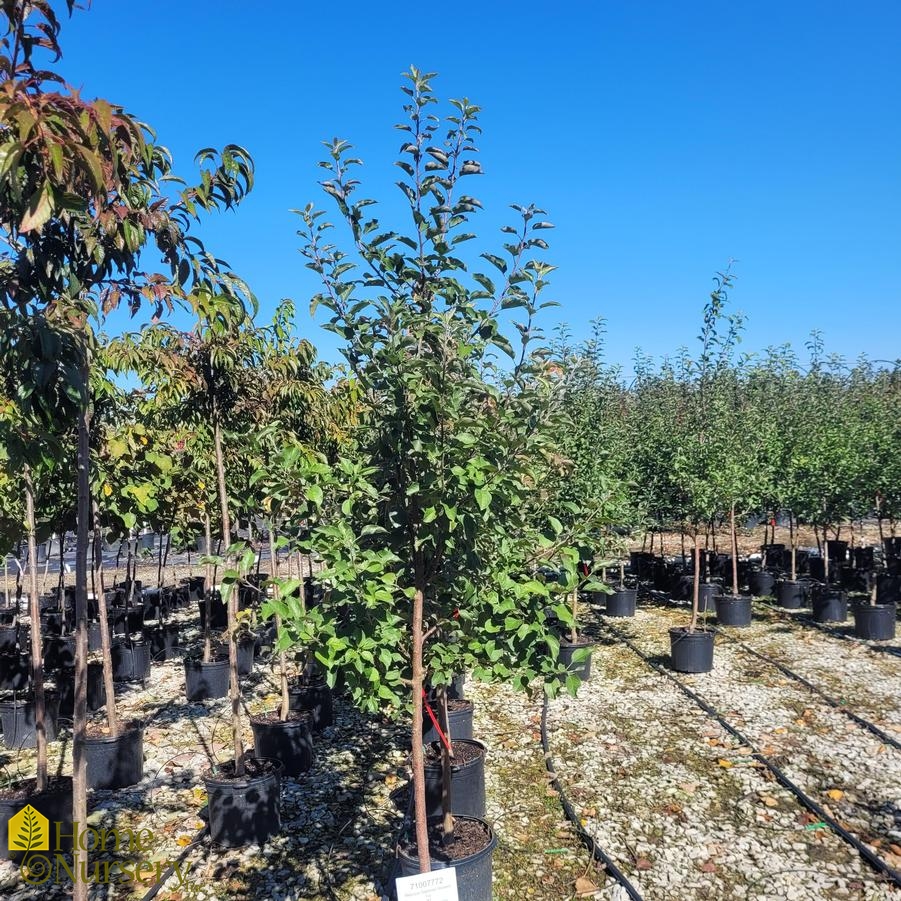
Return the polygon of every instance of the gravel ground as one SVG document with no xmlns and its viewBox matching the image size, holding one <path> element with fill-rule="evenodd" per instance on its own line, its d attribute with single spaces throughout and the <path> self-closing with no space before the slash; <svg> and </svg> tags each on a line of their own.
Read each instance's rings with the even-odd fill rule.
<svg viewBox="0 0 901 901">
<path fill-rule="evenodd" d="M 154 830 L 154 841 L 148 857 L 162 862 L 183 856 L 182 869 L 187 868 L 186 885 L 171 877 L 157 896 L 160 901 L 255 899 L 273 901 L 379 901 L 388 895 L 382 881 L 390 872 L 393 840 L 402 822 L 402 802 L 397 799 L 407 779 L 408 726 L 361 714 L 337 698 L 335 725 L 316 737 L 314 768 L 297 779 L 282 780 L 282 832 L 265 845 L 230 851 L 212 847 L 208 838 L 190 845 L 204 823 L 205 794 L 201 774 L 213 760 L 227 760 L 231 750 L 230 707 L 227 699 L 191 704 L 184 702 L 184 675 L 180 659 L 154 665 L 147 685 L 122 685 L 117 691 L 120 718 L 146 720 L 144 780 L 133 788 L 112 792 L 94 792 L 90 800 L 90 826 Z M 537 719 L 540 706 L 504 687 L 472 686 L 477 712 L 475 735 L 491 747 L 487 768 L 488 819 L 495 824 L 500 843 L 495 856 L 496 899 L 573 898 L 576 879 L 593 874 L 590 859 L 564 821 L 555 795 L 548 790 L 542 754 L 535 725 L 523 732 L 522 718 Z M 242 682 L 246 715 L 271 710 L 277 705 L 276 679 L 270 663 L 261 660 Z M 65 895 L 51 885 L 25 886 L 17 866 L 0 860 L 0 897 L 14 901 L 39 898 L 55 901 Z M 34 771 L 34 751 L 0 751 L 0 766 L 24 775 Z M 61 740 L 50 745 L 51 766 L 71 773 L 71 734 L 63 729 Z M 99 887 L 92 891 L 91 898 L 142 898 L 153 881 L 120 886 L 108 893 Z M 188 641 L 199 639 L 194 611 L 173 617 L 189 626 Z M 247 748 L 252 745 L 252 733 L 245 715 L 244 738 Z"/>
<path fill-rule="evenodd" d="M 901 892 L 880 881 L 854 850 L 817 822 L 739 744 L 664 678 L 623 645 L 610 638 L 595 651 L 595 674 L 576 699 L 557 699 L 551 705 L 552 753 L 588 828 L 647 899 L 734 899 L 901 898 Z M 754 746 L 778 762 L 789 776 L 896 867 L 895 816 L 901 797 L 901 753 L 881 745 L 878 740 L 773 668 L 720 640 L 712 673 L 682 678 L 747 736 Z M 668 627 L 686 622 L 685 611 L 641 608 L 633 621 L 615 621 L 647 653 L 663 663 L 669 652 Z M 863 685 L 886 680 L 884 655 L 868 654 L 853 674 Z M 816 652 L 831 655 L 834 671 L 841 674 L 847 643 L 833 638 Z M 782 628 L 776 621 L 750 630 L 755 641 Z M 798 656 L 798 645 L 789 643 L 785 649 Z M 899 699 L 885 696 L 895 709 Z"/>
</svg>

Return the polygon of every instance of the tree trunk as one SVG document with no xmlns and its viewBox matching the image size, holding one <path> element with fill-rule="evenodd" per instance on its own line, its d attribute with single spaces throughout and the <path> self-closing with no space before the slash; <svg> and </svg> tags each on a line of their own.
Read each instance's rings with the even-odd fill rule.
<svg viewBox="0 0 901 901">
<path fill-rule="evenodd" d="M 578 585 L 573 590 L 571 605 L 572 623 L 570 629 L 570 639 L 572 644 L 576 644 L 579 640 L 578 631 Z"/>
<path fill-rule="evenodd" d="M 280 677 L 280 694 L 281 698 L 279 714 L 280 720 L 286 721 L 290 711 L 290 700 L 288 688 L 287 661 L 285 651 L 280 649 L 278 654 Z M 279 573 L 275 534 L 275 525 L 271 523 L 269 533 L 269 541 L 271 560 L 270 567 L 272 571 L 271 576 L 273 580 L 273 594 L 274 600 L 278 600 L 280 595 L 278 583 Z M 281 635 L 282 627 L 281 617 L 277 613 L 275 617 L 276 633 L 277 639 Z M 304 587 L 301 583 L 301 592 Z"/>
<path fill-rule="evenodd" d="M 231 704 L 235 776 L 242 777 L 245 771 L 241 724 L 240 689 L 237 667 L 237 622 L 239 589 L 237 582 L 231 586 L 228 597 L 229 686 Z M 217 479 L 222 521 L 222 536 L 227 554 L 231 543 L 230 521 L 225 476 L 225 470 L 219 421 L 215 419 L 213 428 Z"/>
<path fill-rule="evenodd" d="M 418 560 L 415 564 L 415 591 L 413 600 L 412 623 L 412 736 L 412 767 L 416 842 L 420 872 L 430 872 L 430 864 L 424 770 L 424 759 L 422 738 L 423 732 L 423 642 L 424 580 Z"/>
<path fill-rule="evenodd" d="M 37 570 L 37 553 L 34 490 L 30 469 L 26 467 L 23 474 L 25 488 L 28 555 L 28 567 L 30 583 L 29 613 L 31 624 L 31 663 L 36 737 L 37 771 L 36 791 L 41 793 L 47 786 L 47 751 L 46 716 L 40 610 Z"/>
<path fill-rule="evenodd" d="M 824 527 L 824 538 L 822 546 L 824 563 L 824 576 L 825 584 L 828 589 L 830 583 L 829 558 L 828 540 L 826 537 L 826 530 Z"/>
<path fill-rule="evenodd" d="M 440 686 L 437 693 L 437 698 L 439 709 L 439 721 L 447 742 L 441 742 L 442 775 L 442 841 L 445 846 L 451 845 L 454 840 L 454 819 L 452 813 L 452 770 L 454 758 L 452 739 L 449 723 L 447 700 L 447 686 Z"/>
<path fill-rule="evenodd" d="M 694 568 L 693 589 L 692 612 L 689 628 L 689 632 L 694 632 L 697 626 L 699 611 L 700 564 L 700 556 L 701 552 L 700 543 L 700 537 L 697 531 L 695 531 L 694 538 Z"/>
<path fill-rule="evenodd" d="M 739 593 L 738 584 L 738 554 L 737 535 L 735 519 L 735 503 L 733 502 L 730 508 L 730 531 L 732 559 L 733 596 L 737 597 Z"/>
<path fill-rule="evenodd" d="M 77 511 L 75 592 L 75 618 L 76 622 L 73 733 L 73 825 L 76 835 L 73 845 L 73 863 L 75 876 L 73 901 L 88 901 L 88 883 L 81 877 L 88 872 L 88 857 L 77 834 L 87 826 L 87 797 L 86 762 L 84 751 L 87 723 L 87 563 L 90 508 L 90 447 L 89 443 L 90 415 L 88 407 L 88 368 L 86 360 L 82 367 L 82 405 L 78 415 L 77 463 Z M 113 699 L 108 698 L 106 703 L 111 704 Z"/>
<path fill-rule="evenodd" d="M 794 583 L 797 579 L 797 546 L 796 531 L 794 527 L 794 514 L 789 511 L 789 523 L 791 554 L 791 578 Z"/>
<path fill-rule="evenodd" d="M 204 640 L 203 663 L 211 662 L 212 654 L 211 631 L 213 576 L 213 567 L 208 561 L 205 565 L 205 588 L 203 600 L 205 607 L 205 617 Z M 211 526 L 209 513 L 205 511 L 204 520 L 207 557 L 212 554 L 212 547 Z"/>
<path fill-rule="evenodd" d="M 100 590 L 97 596 L 98 612 L 100 627 L 103 678 L 106 695 L 106 709 L 108 725 L 111 737 L 118 735 L 119 729 L 115 697 L 115 691 L 111 655 L 111 642 L 105 590 L 105 583 L 102 567 L 102 550 L 100 540 L 100 513 L 98 504 L 94 500 L 93 507 L 93 523 L 95 535 L 95 564 L 99 574 L 98 578 Z"/>
</svg>

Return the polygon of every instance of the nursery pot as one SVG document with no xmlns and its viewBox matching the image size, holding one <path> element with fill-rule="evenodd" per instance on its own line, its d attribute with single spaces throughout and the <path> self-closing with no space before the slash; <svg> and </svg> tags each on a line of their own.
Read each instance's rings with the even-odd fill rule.
<svg viewBox="0 0 901 901">
<path fill-rule="evenodd" d="M 445 848 L 442 841 L 440 820 L 429 821 L 429 834 L 430 865 L 432 870 L 454 867 L 455 871 L 459 901 L 492 901 L 492 856 L 497 844 L 497 837 L 491 828 L 484 820 L 462 816 L 455 819 L 455 835 L 457 839 L 449 848 Z M 411 836 L 399 844 L 398 855 L 401 876 L 418 875 L 420 871 L 415 839 Z M 467 853 L 473 845 L 479 849 Z"/>
<path fill-rule="evenodd" d="M 750 626 L 752 621 L 752 607 L 751 598 L 746 596 L 721 595 L 716 598 L 716 612 L 718 624 L 723 626 L 744 627 Z"/>
<path fill-rule="evenodd" d="M 29 804 L 49 821 L 50 834 L 48 837 L 51 849 L 56 849 L 57 823 L 59 823 L 60 847 L 64 849 L 71 848 L 71 838 L 67 841 L 61 836 L 72 835 L 72 777 L 61 777 L 48 780 L 47 786 L 43 792 L 37 794 L 35 780 L 31 779 L 19 785 L 16 791 L 0 794 L 0 859 L 9 859 L 17 862 L 24 857 L 24 852 L 9 848 L 16 840 L 15 835 L 8 843 L 9 820 Z M 50 851 L 38 853 L 49 855 Z"/>
<path fill-rule="evenodd" d="M 637 599 L 637 589 L 622 588 L 618 588 L 615 592 L 607 596 L 605 615 L 613 617 L 631 617 L 635 615 Z"/>
<path fill-rule="evenodd" d="M 211 620 L 210 627 L 211 631 L 223 631 L 228 627 L 227 608 L 219 593 L 216 591 L 210 601 L 211 609 Z M 200 614 L 200 627 L 202 631 L 205 629 L 206 619 L 206 599 L 201 599 L 198 603 Z"/>
<path fill-rule="evenodd" d="M 848 541 L 830 539 L 826 541 L 830 560 L 838 563 L 845 562 L 848 551 Z"/>
<path fill-rule="evenodd" d="M 290 709 L 294 711 L 308 711 L 311 715 L 311 724 L 314 732 L 319 732 L 333 724 L 333 701 L 332 690 L 324 680 L 318 680 L 305 684 L 297 685 L 289 688 L 289 699 Z"/>
<path fill-rule="evenodd" d="M 36 732 L 35 709 L 33 701 L 14 700 L 0 702 L 0 720 L 2 724 L 3 742 L 7 748 L 14 750 L 22 748 L 32 749 L 36 747 Z M 58 696 L 55 692 L 45 690 L 45 729 L 47 742 L 54 741 L 56 737 L 57 719 L 59 707 Z"/>
<path fill-rule="evenodd" d="M 697 629 L 693 632 L 689 632 L 687 627 L 676 627 L 669 630 L 671 645 L 671 667 L 678 672 L 693 673 L 703 673 L 710 672 L 713 666 L 714 634 L 711 630 Z"/>
<path fill-rule="evenodd" d="M 559 643 L 559 650 L 558 659 L 566 668 L 568 672 L 576 676 L 583 682 L 590 678 L 592 641 L 581 641 L 573 642 L 561 639 Z M 583 651 L 578 661 L 574 659 L 578 651 Z M 587 653 L 582 649 L 587 649 Z"/>
<path fill-rule="evenodd" d="M 754 597 L 772 596 L 775 583 L 775 578 L 773 574 L 765 570 L 755 570 L 749 573 L 748 582 L 750 592 Z"/>
<path fill-rule="evenodd" d="M 834 622 L 845 622 L 848 614 L 848 603 L 847 596 L 842 590 L 824 589 L 816 593 L 812 600 L 812 612 L 814 621 L 819 623 Z"/>
<path fill-rule="evenodd" d="M 27 654 L 8 653 L 0 655 L 0 690 L 13 691 L 22 691 L 30 684 L 31 672 L 30 656 Z"/>
<path fill-rule="evenodd" d="M 291 711 L 287 720 L 283 721 L 279 719 L 279 712 L 275 712 L 251 718 L 251 723 L 254 739 L 254 756 L 276 760 L 282 765 L 284 775 L 297 776 L 310 769 L 313 760 L 312 715 L 306 711 Z"/>
<path fill-rule="evenodd" d="M 89 711 L 94 711 L 104 706 L 106 699 L 102 662 L 89 662 L 87 672 L 87 706 Z M 74 668 L 68 668 L 57 673 L 55 679 L 59 695 L 59 709 L 60 715 L 70 719 L 73 715 L 74 709 Z"/>
<path fill-rule="evenodd" d="M 485 746 L 477 741 L 452 739 L 451 744 L 454 750 L 455 761 L 451 765 L 451 812 L 455 815 L 481 817 L 485 815 L 486 800 L 485 795 Z M 426 750 L 425 783 L 427 817 L 439 816 L 442 812 L 442 788 L 443 778 L 441 756 L 442 742 L 432 742 Z"/>
<path fill-rule="evenodd" d="M 0 627 L 0 654 L 15 652 L 17 648 L 18 634 L 18 627 L 15 625 L 5 625 Z"/>
<path fill-rule="evenodd" d="M 100 622 L 90 622 L 88 625 L 88 652 L 98 651 L 102 649 L 101 625 Z"/>
<path fill-rule="evenodd" d="M 474 706 L 472 701 L 466 700 L 448 700 L 448 725 L 453 740 L 473 740 L 473 716 Z M 424 709 L 423 714 L 423 735 L 422 739 L 424 746 L 441 739 L 428 714 Z M 433 702 L 431 706 L 436 718 L 440 721 L 440 716 Z"/>
<path fill-rule="evenodd" d="M 785 609 L 799 609 L 804 605 L 805 597 L 805 585 L 801 581 L 781 580 L 777 583 L 776 595 L 778 606 Z"/>
<path fill-rule="evenodd" d="M 894 604 L 901 603 L 901 576 L 888 573 L 881 573 L 877 576 L 876 589 L 876 598 L 877 604 Z"/>
<path fill-rule="evenodd" d="M 699 584 L 698 603 L 698 608 L 699 612 L 705 612 L 711 610 L 714 606 L 715 599 L 722 591 L 722 586 L 716 583 L 710 583 L 704 582 Z"/>
<path fill-rule="evenodd" d="M 74 636 L 52 638 L 46 642 L 43 657 L 44 668 L 48 671 L 54 671 L 59 669 L 73 667 L 75 662 L 75 640 Z"/>
<path fill-rule="evenodd" d="M 249 634 L 242 634 L 238 639 L 236 648 L 237 652 L 237 669 L 239 675 L 248 675 L 252 672 L 255 652 L 256 648 L 256 636 Z"/>
<path fill-rule="evenodd" d="M 82 746 L 86 761 L 88 788 L 93 789 L 108 790 L 128 787 L 137 784 L 143 777 L 143 726 L 137 722 L 124 727 L 117 736 L 99 735 L 85 737 Z"/>
<path fill-rule="evenodd" d="M 150 645 L 139 640 L 131 643 L 115 642 L 111 648 L 111 658 L 113 670 L 113 678 L 117 681 L 134 682 L 146 680 L 150 676 L 151 654 Z"/>
<path fill-rule="evenodd" d="M 163 661 L 171 659 L 176 656 L 179 640 L 180 626 L 175 623 L 162 623 L 152 628 L 144 628 L 144 639 L 150 643 L 152 659 L 156 661 Z"/>
<path fill-rule="evenodd" d="M 228 693 L 229 683 L 229 661 L 225 659 L 214 660 L 210 662 L 204 662 L 198 659 L 185 659 L 184 664 L 185 668 L 186 696 L 188 701 L 200 701 L 225 697 Z"/>
<path fill-rule="evenodd" d="M 890 640 L 895 638 L 897 612 L 895 604 L 883 604 L 871 605 L 865 601 L 854 606 L 855 632 L 856 636 L 863 639 L 878 640 Z"/>
<path fill-rule="evenodd" d="M 142 605 L 127 607 L 114 607 L 109 610 L 109 618 L 111 630 L 115 635 L 123 635 L 140 632 L 143 627 L 144 615 L 144 609 Z"/>
<path fill-rule="evenodd" d="M 239 847 L 251 844 L 261 845 L 280 831 L 281 825 L 279 809 L 281 766 L 278 761 L 255 758 L 245 758 L 246 770 L 244 777 L 235 778 L 233 762 L 205 771 L 203 778 L 208 797 L 209 833 L 214 844 L 227 847 Z"/>
</svg>

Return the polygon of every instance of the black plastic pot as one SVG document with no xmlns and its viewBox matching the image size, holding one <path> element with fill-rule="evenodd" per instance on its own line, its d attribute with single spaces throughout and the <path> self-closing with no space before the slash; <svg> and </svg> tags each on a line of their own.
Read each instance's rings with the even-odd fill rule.
<svg viewBox="0 0 901 901">
<path fill-rule="evenodd" d="M 722 586 L 716 583 L 706 582 L 699 583 L 699 597 L 698 608 L 699 612 L 704 612 L 712 610 L 715 605 L 715 599 L 722 591 Z"/>
<path fill-rule="evenodd" d="M 477 741 L 452 738 L 451 744 L 456 754 L 460 752 L 463 745 L 480 752 L 465 763 L 451 766 L 451 798 L 452 814 L 457 815 L 475 817 L 485 817 L 486 800 L 485 793 L 485 746 Z M 443 778 L 441 761 L 424 765 L 427 816 L 431 817 L 440 815 L 442 811 L 442 790 Z M 436 742 L 432 745 L 440 750 L 440 743 Z"/>
<path fill-rule="evenodd" d="M 243 635 L 238 639 L 237 646 L 237 667 L 239 675 L 248 675 L 252 672 L 254 659 L 256 648 L 256 637 L 253 635 Z"/>
<path fill-rule="evenodd" d="M 814 621 L 819 623 L 834 622 L 845 622 L 848 614 L 848 604 L 847 595 L 841 591 L 829 589 L 818 591 L 812 599 L 812 613 Z"/>
<path fill-rule="evenodd" d="M 262 845 L 281 830 L 279 806 L 281 766 L 277 761 L 263 761 L 250 757 L 246 761 L 249 773 L 241 778 L 228 777 L 229 765 L 204 773 L 203 778 L 208 797 L 208 811 L 210 835 L 214 844 L 226 847 L 238 847 L 254 844 Z M 268 770 L 254 774 L 256 766 L 267 764 Z"/>
<path fill-rule="evenodd" d="M 223 631 L 228 627 L 227 611 L 227 607 L 218 592 L 215 592 L 210 600 L 211 608 L 211 620 L 210 629 L 213 631 Z M 200 613 L 200 626 L 201 630 L 205 630 L 206 618 L 206 599 L 198 601 L 198 606 Z"/>
<path fill-rule="evenodd" d="M 33 779 L 23 786 L 22 796 L 14 799 L 8 798 L 0 798 L 0 853 L 0 859 L 8 859 L 18 861 L 23 858 L 25 852 L 11 849 L 7 840 L 9 820 L 29 804 L 49 820 L 50 833 L 48 837 L 51 849 L 55 851 L 57 836 L 57 823 L 61 823 L 59 830 L 61 849 L 71 848 L 71 840 L 67 841 L 61 837 L 72 834 L 72 777 L 60 777 L 50 781 L 46 790 L 38 794 L 34 789 L 35 783 Z M 51 852 L 40 852 L 47 855 Z"/>
<path fill-rule="evenodd" d="M 136 784 L 143 779 L 143 726 L 132 725 L 123 729 L 118 736 L 91 736 L 84 739 L 83 746 L 87 769 L 87 784 L 90 789 L 108 790 L 128 787 Z"/>
<path fill-rule="evenodd" d="M 111 657 L 114 680 L 126 682 L 143 682 L 149 677 L 151 666 L 151 646 L 139 640 L 131 643 L 117 642 L 111 646 Z"/>
<path fill-rule="evenodd" d="M 485 848 L 473 854 L 456 861 L 450 860 L 448 855 L 440 848 L 440 837 L 430 841 L 430 858 L 432 870 L 454 867 L 455 871 L 459 901 L 492 901 L 492 881 L 493 877 L 492 856 L 497 845 L 497 836 L 486 822 L 478 818 L 458 817 L 458 821 L 478 822 L 486 831 L 488 840 Z M 398 851 L 398 856 L 401 876 L 417 875 L 420 871 L 418 859 L 413 846 L 408 853 L 402 846 Z M 440 820 L 429 825 L 438 829 Z"/>
<path fill-rule="evenodd" d="M 65 668 L 73 667 L 75 662 L 75 640 L 74 636 L 51 638 L 45 642 L 43 662 L 46 671 L 51 672 Z"/>
<path fill-rule="evenodd" d="M 88 624 L 88 648 L 89 652 L 102 650 L 101 624 L 98 622 L 92 622 Z"/>
<path fill-rule="evenodd" d="M 449 728 L 453 740 L 473 740 L 473 718 L 474 706 L 472 702 L 463 700 L 449 705 L 448 714 Z M 439 735 L 425 709 L 423 715 L 423 744 L 426 745 L 439 740 Z M 438 712 L 433 706 L 433 710 L 438 718 Z"/>
<path fill-rule="evenodd" d="M 18 639 L 18 628 L 16 625 L 0 626 L 0 654 L 5 653 L 11 653 L 16 651 Z"/>
<path fill-rule="evenodd" d="M 873 605 L 863 602 L 854 606 L 855 633 L 858 638 L 883 641 L 895 639 L 897 613 L 895 604 L 881 604 Z"/>
<path fill-rule="evenodd" d="M 30 655 L 17 653 L 11 654 L 0 654 L 0 690 L 11 691 L 21 691 L 27 688 L 30 683 L 31 674 Z"/>
<path fill-rule="evenodd" d="M 848 553 L 848 541 L 830 539 L 826 541 L 830 560 L 836 563 L 841 563 L 846 561 Z"/>
<path fill-rule="evenodd" d="M 0 701 L 0 722 L 2 722 L 3 741 L 6 747 L 12 750 L 23 748 L 32 749 L 36 747 L 36 727 L 34 703 L 30 701 Z M 55 740 L 58 714 L 58 695 L 48 690 L 45 694 L 45 729 L 48 742 Z"/>
<path fill-rule="evenodd" d="M 227 659 L 221 660 L 214 660 L 208 663 L 195 659 L 184 659 L 187 701 L 200 701 L 225 697 L 228 693 L 229 685 L 229 663 Z"/>
<path fill-rule="evenodd" d="M 111 607 L 108 613 L 111 631 L 118 636 L 140 632 L 143 628 L 144 612 L 143 606 L 134 606 L 130 607 Z"/>
<path fill-rule="evenodd" d="M 289 719 L 285 721 L 278 720 L 272 721 L 267 718 L 252 718 L 251 723 L 254 739 L 254 757 L 275 759 L 282 765 L 284 775 L 297 776 L 309 770 L 313 761 L 312 719 L 308 712 L 295 711 L 289 715 Z"/>
<path fill-rule="evenodd" d="M 800 581 L 794 581 L 785 579 L 778 582 L 776 588 L 776 597 L 778 605 L 785 609 L 799 609 L 804 605 L 806 592 L 804 583 Z"/>
<path fill-rule="evenodd" d="M 686 627 L 676 627 L 669 630 L 671 645 L 671 664 L 673 669 L 678 672 L 693 673 L 703 673 L 710 672 L 713 667 L 714 639 L 714 632 L 703 629 L 697 629 L 690 633 Z"/>
<path fill-rule="evenodd" d="M 748 578 L 748 583 L 750 594 L 756 597 L 772 596 L 774 592 L 775 578 L 773 574 L 765 570 L 754 570 L 749 573 Z"/>
<path fill-rule="evenodd" d="M 637 595 L 637 589 L 622 588 L 618 588 L 615 592 L 607 596 L 605 614 L 612 617 L 633 617 L 636 611 Z"/>
<path fill-rule="evenodd" d="M 576 676 L 583 682 L 589 681 L 591 669 L 591 652 L 593 648 L 593 643 L 589 641 L 583 641 L 573 642 L 561 639 L 559 643 L 559 650 L 558 661 L 564 665 L 568 672 Z M 575 657 L 579 651 L 583 652 L 579 656 L 584 658 L 577 661 Z"/>
<path fill-rule="evenodd" d="M 721 595 L 716 598 L 716 612 L 718 624 L 722 626 L 741 627 L 750 626 L 752 621 L 752 607 L 751 598 L 746 596 Z"/>
<path fill-rule="evenodd" d="M 106 699 L 102 663 L 91 661 L 88 665 L 87 694 L 87 705 L 89 711 L 94 711 L 104 706 Z M 55 677 L 56 686 L 59 693 L 59 712 L 62 717 L 71 718 L 74 712 L 74 668 L 68 668 L 57 673 Z"/>
<path fill-rule="evenodd" d="M 162 623 L 152 628 L 144 628 L 144 640 L 149 643 L 151 650 L 151 656 L 154 661 L 165 661 L 174 658 L 177 654 L 178 650 L 180 627 L 177 623 Z"/>
<path fill-rule="evenodd" d="M 289 701 L 291 710 L 300 711 L 308 711 L 311 715 L 311 724 L 314 732 L 318 732 L 332 725 L 334 720 L 332 691 L 324 679 L 289 688 Z"/>
<path fill-rule="evenodd" d="M 877 576 L 876 587 L 876 598 L 877 604 L 896 604 L 901 603 L 901 576 L 888 573 L 881 573 Z"/>
</svg>

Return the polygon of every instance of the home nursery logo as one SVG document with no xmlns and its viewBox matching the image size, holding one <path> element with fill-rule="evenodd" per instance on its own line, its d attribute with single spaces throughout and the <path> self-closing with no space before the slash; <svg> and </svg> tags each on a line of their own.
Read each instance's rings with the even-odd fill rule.
<svg viewBox="0 0 901 901">
<path fill-rule="evenodd" d="M 48 819 L 29 804 L 8 820 L 8 841 L 7 846 L 10 851 L 21 851 L 25 852 L 49 850 L 50 827 Z"/>
<path fill-rule="evenodd" d="M 25 883 L 34 886 L 46 884 L 71 885 L 76 881 L 75 865 L 69 852 L 75 843 L 82 850 L 105 859 L 82 860 L 78 875 L 82 882 L 93 884 L 138 883 L 159 883 L 171 877 L 179 887 L 188 887 L 191 863 L 181 857 L 174 859 L 161 859 L 151 852 L 156 841 L 151 829 L 82 828 L 76 823 L 53 822 L 29 804 L 9 819 L 7 842 L 9 853 L 21 857 L 20 872 Z M 121 860 L 111 855 L 123 855 Z"/>
</svg>

